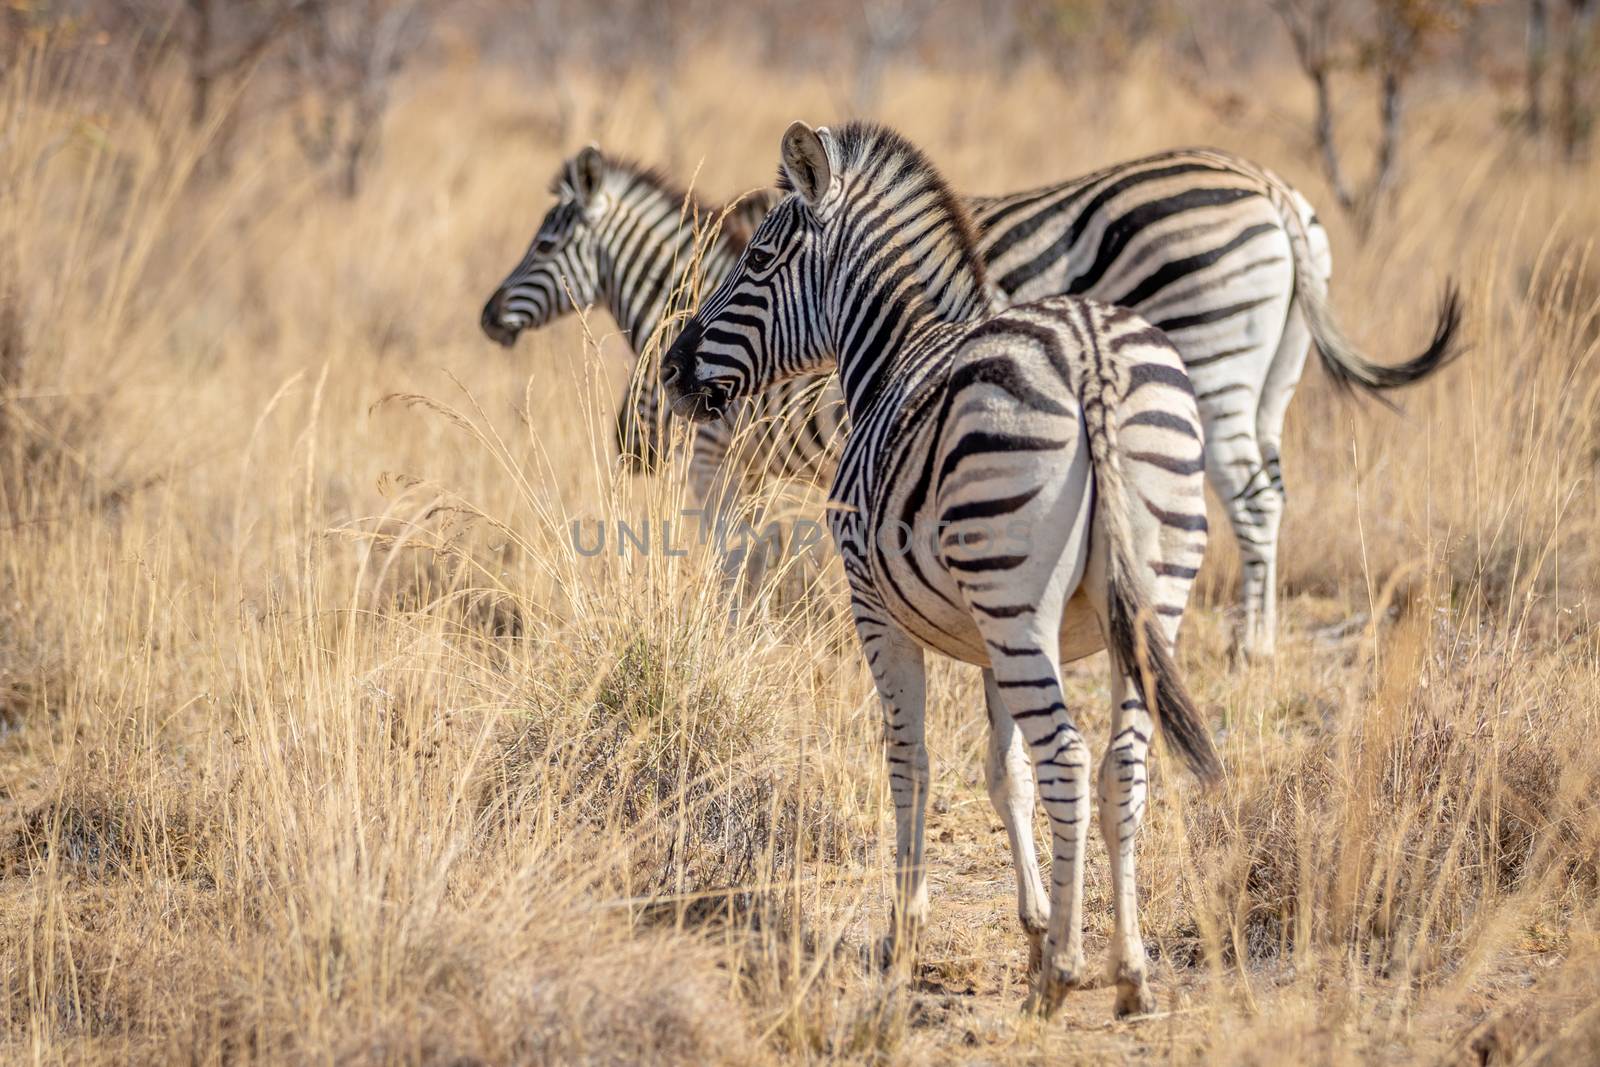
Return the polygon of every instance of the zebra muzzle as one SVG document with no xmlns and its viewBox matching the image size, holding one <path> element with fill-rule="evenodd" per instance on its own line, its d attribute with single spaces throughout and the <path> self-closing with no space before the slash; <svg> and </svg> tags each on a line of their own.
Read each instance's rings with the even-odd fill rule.
<svg viewBox="0 0 1600 1067">
<path fill-rule="evenodd" d="M 504 313 L 504 290 L 498 290 L 485 305 L 480 317 L 480 326 L 485 335 L 502 346 L 509 347 L 515 343 L 520 332 L 520 325 L 507 322 Z"/>
<path fill-rule="evenodd" d="M 698 350 L 704 331 L 698 319 L 691 319 L 663 357 L 660 375 L 661 383 L 675 415 L 697 421 L 706 421 L 720 416 L 727 400 L 724 390 L 711 383 L 696 382 L 696 371 L 699 361 Z"/>
<path fill-rule="evenodd" d="M 671 393 L 671 408 L 674 415 L 694 421 L 710 421 L 721 417 L 727 401 L 721 390 L 709 385 L 703 385 L 692 391 Z"/>
</svg>

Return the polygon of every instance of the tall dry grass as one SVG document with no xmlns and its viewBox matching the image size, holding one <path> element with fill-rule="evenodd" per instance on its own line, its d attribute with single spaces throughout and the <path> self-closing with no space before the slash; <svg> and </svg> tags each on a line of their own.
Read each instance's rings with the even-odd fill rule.
<svg viewBox="0 0 1600 1067">
<path fill-rule="evenodd" d="M 254 1061 L 502 1063 L 1169 1059 L 1184 1062 L 1582 1063 L 1600 1041 L 1597 882 L 1600 691 L 1593 595 L 1600 572 L 1600 388 L 1595 173 L 1554 167 L 1498 128 L 1484 91 L 1446 86 L 1413 112 L 1408 180 L 1391 220 L 1364 249 L 1333 224 L 1337 303 L 1352 333 L 1389 359 L 1421 341 L 1437 284 L 1457 274 L 1469 291 L 1472 355 L 1391 413 L 1338 398 L 1313 368 L 1289 419 L 1285 649 L 1274 666 L 1243 669 L 1226 656 L 1235 559 L 1220 534 L 1182 652 L 1232 771 L 1224 789 L 1200 796 L 1162 762 L 1141 858 L 1144 919 L 1165 1015 L 1110 1028 L 1107 996 L 1082 993 L 1047 1027 L 1020 1019 L 1023 959 L 1003 838 L 980 783 L 981 693 L 969 671 L 942 666 L 932 687 L 934 920 L 914 981 L 872 975 L 860 958 L 887 913 L 887 798 L 870 687 L 826 576 L 801 604 L 730 630 L 707 558 L 580 556 L 568 536 L 572 519 L 671 520 L 682 503 L 681 477 L 635 484 L 610 458 L 610 415 L 628 369 L 602 315 L 527 338 L 509 357 L 476 334 L 476 308 L 528 238 L 562 147 L 540 140 L 542 101 L 526 86 L 461 58 L 408 84 L 367 191 L 354 205 L 327 199 L 279 130 L 256 138 L 225 179 L 195 173 L 204 146 L 173 115 L 140 115 L 37 60 L 7 76 L 0 133 L 0 1059 L 19 1062 Z M 1292 79 L 1263 76 L 1243 114 L 1222 125 L 1151 63 L 1117 84 L 1065 86 L 1035 70 L 992 83 L 904 72 L 888 86 L 884 116 L 926 146 L 963 189 L 1017 188 L 1174 143 L 1217 143 L 1269 164 L 1325 203 L 1301 130 L 1309 105 Z M 649 83 L 574 87 L 619 100 L 598 140 L 650 160 L 677 159 L 715 197 L 767 178 L 776 133 L 790 117 L 838 117 L 825 79 L 780 79 L 707 54 L 683 77 L 676 134 L 653 115 Z M 1070 683 L 1090 730 L 1104 729 L 1105 681 L 1091 662 Z M 1089 878 L 1090 946 L 1103 945 L 1110 897 L 1097 849 Z"/>
</svg>

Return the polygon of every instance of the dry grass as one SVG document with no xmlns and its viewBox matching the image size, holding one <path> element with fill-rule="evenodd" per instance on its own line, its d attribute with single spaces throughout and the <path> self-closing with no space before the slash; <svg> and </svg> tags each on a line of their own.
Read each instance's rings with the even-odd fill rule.
<svg viewBox="0 0 1600 1067">
<path fill-rule="evenodd" d="M 933 687 L 935 916 L 920 974 L 908 984 L 866 973 L 859 956 L 886 913 L 889 808 L 868 682 L 829 591 L 762 624 L 727 630 L 704 559 L 579 557 L 567 537 L 571 518 L 672 516 L 682 479 L 637 485 L 613 468 L 608 428 L 626 368 L 570 322 L 503 354 L 476 333 L 476 308 L 528 238 L 561 147 L 540 141 L 540 104 L 528 88 L 460 60 L 408 86 L 366 194 L 353 205 L 329 201 L 275 134 L 257 140 L 226 179 L 194 176 L 198 145 L 177 130 L 24 68 L 0 89 L 0 1059 L 10 1062 L 666 1063 L 961 1059 L 1284 1063 L 1581 1063 L 1597 1047 L 1600 647 L 1592 597 L 1600 576 L 1600 395 L 1595 173 L 1552 167 L 1493 126 L 1494 101 L 1463 89 L 1417 105 L 1408 182 L 1392 223 L 1365 249 L 1335 225 L 1336 298 L 1351 332 L 1391 359 L 1424 335 L 1431 298 L 1447 272 L 1468 285 L 1474 352 L 1394 415 L 1338 399 L 1314 368 L 1290 417 L 1286 637 L 1276 666 L 1242 670 L 1225 657 L 1235 558 L 1219 536 L 1182 658 L 1223 739 L 1229 784 L 1203 797 L 1162 763 L 1141 859 L 1144 917 L 1165 1016 L 1112 1027 L 1108 994 L 1082 994 L 1048 1027 L 1020 1019 L 1022 954 L 1004 842 L 980 784 L 981 696 L 971 672 L 942 666 Z M 1270 164 L 1325 202 L 1300 135 L 1307 103 L 1294 82 L 1269 79 L 1225 128 L 1152 68 L 1120 83 L 1066 89 L 1034 72 L 997 84 L 909 73 L 891 84 L 884 110 L 970 190 L 1019 187 L 1175 143 L 1214 142 Z M 728 195 L 769 175 L 776 132 L 793 116 L 837 117 L 823 81 L 783 82 L 708 55 L 681 85 L 679 144 L 652 117 L 650 85 L 574 87 L 619 98 L 600 140 L 650 159 L 704 160 L 699 186 Z M 1102 946 L 1110 903 L 1097 845 L 1089 877 L 1090 947 Z M 1093 665 L 1071 676 L 1089 727 L 1103 728 L 1104 679 Z"/>
</svg>

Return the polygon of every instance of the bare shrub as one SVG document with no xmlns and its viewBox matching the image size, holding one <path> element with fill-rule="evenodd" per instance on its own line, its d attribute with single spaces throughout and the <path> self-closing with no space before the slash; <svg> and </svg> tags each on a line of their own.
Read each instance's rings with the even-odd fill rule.
<svg viewBox="0 0 1600 1067">
<path fill-rule="evenodd" d="M 426 39 L 430 5 L 422 0 L 320 0 L 301 20 L 287 58 L 293 88 L 292 121 L 299 148 L 311 162 L 334 168 L 338 190 L 349 199 L 360 192 L 362 168 L 380 145 L 384 118 L 389 106 L 395 78 Z"/>
<path fill-rule="evenodd" d="M 1380 0 L 1357 15 L 1353 5 L 1332 0 L 1312 0 L 1308 3 L 1280 0 L 1274 4 L 1287 26 L 1299 65 L 1313 86 L 1315 101 L 1314 137 L 1324 174 L 1339 205 L 1351 217 L 1362 238 L 1371 233 L 1380 205 L 1398 181 L 1405 88 L 1419 61 L 1440 37 L 1458 28 L 1461 10 L 1471 4 L 1448 0 Z M 1372 69 L 1379 84 L 1379 132 L 1369 177 L 1359 185 L 1349 183 L 1339 147 L 1331 81 L 1332 72 L 1341 65 Z M 1370 37 L 1355 28 L 1371 25 Z M 1338 55 L 1341 50 L 1354 53 L 1354 58 Z"/>
</svg>

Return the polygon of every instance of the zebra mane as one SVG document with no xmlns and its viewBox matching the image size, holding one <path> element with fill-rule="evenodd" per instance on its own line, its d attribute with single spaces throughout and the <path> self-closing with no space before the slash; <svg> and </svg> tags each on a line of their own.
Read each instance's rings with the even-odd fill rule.
<svg viewBox="0 0 1600 1067">
<path fill-rule="evenodd" d="M 701 215 L 717 209 L 705 203 L 658 167 L 644 164 L 630 157 L 617 155 L 605 150 L 599 150 L 607 176 L 621 175 L 634 183 L 649 187 L 667 199 L 680 204 L 687 200 L 695 213 Z M 577 156 L 563 159 L 550 183 L 550 192 L 558 193 L 563 185 L 572 186 L 572 170 Z"/>
<path fill-rule="evenodd" d="M 725 215 L 720 236 L 737 250 L 742 248 L 771 205 L 759 192 L 746 194 L 735 203 L 714 203 L 703 200 L 667 174 L 661 167 L 644 164 L 630 157 L 615 155 L 600 149 L 606 176 L 620 175 L 633 185 L 646 187 L 677 206 L 688 202 L 690 213 L 699 220 L 714 219 Z M 564 159 L 550 183 L 550 192 L 558 195 L 562 186 L 572 184 L 571 172 L 576 156 Z"/>
<path fill-rule="evenodd" d="M 921 192 L 931 193 L 936 207 L 948 223 L 948 235 L 977 292 L 982 294 L 989 288 L 983 257 L 978 251 L 978 230 L 965 204 L 922 150 L 892 128 L 863 120 L 853 120 L 836 129 L 830 128 L 829 135 L 840 150 L 839 173 L 869 172 L 873 181 L 900 187 L 913 183 L 919 184 Z M 780 165 L 777 182 L 778 188 L 786 193 L 794 191 L 786 173 Z"/>
</svg>

